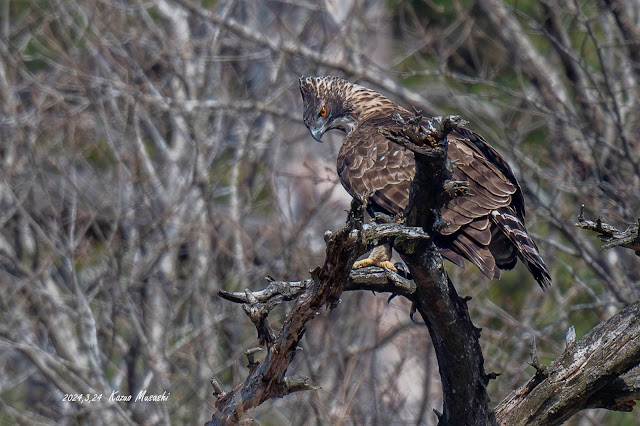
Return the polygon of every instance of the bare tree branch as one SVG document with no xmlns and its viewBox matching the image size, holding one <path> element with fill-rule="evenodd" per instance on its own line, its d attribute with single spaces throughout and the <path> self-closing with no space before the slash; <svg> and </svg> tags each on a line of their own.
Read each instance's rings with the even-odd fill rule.
<svg viewBox="0 0 640 426">
<path fill-rule="evenodd" d="M 460 298 L 447 275 L 439 249 L 430 241 L 416 245 L 409 245 L 396 239 L 394 246 L 402 256 L 417 283 L 416 296 L 416 307 L 428 327 L 437 357 L 442 383 L 444 401 L 443 412 L 439 417 L 439 424 L 487 425 L 489 420 L 489 399 L 486 388 L 489 379 L 484 370 L 484 360 L 479 343 L 480 331 L 472 323 L 466 306 L 468 299 Z M 385 137 L 413 151 L 416 159 L 416 174 L 412 183 L 410 199 L 406 214 L 406 225 L 423 226 L 428 233 L 435 232 L 442 223 L 441 208 L 458 192 L 464 193 L 465 183 L 451 181 L 452 173 L 447 153 L 448 149 L 447 134 L 466 123 L 458 117 L 438 117 L 425 120 L 419 115 L 407 121 L 398 118 L 398 128 L 379 129 Z"/>
<path fill-rule="evenodd" d="M 624 376 L 640 363 L 640 302 L 635 302 L 607 321 L 600 324 L 577 342 L 569 344 L 565 350 L 549 367 L 542 369 L 524 385 L 510 395 L 495 408 L 495 418 L 499 424 L 512 425 L 540 424 L 551 425 L 561 424 L 574 414 L 580 410 L 599 407 L 617 410 L 628 411 L 635 405 L 632 401 L 638 397 L 637 372 L 632 376 Z"/>
<path fill-rule="evenodd" d="M 640 237 L 638 233 L 640 224 L 640 218 L 638 224 L 630 226 L 626 231 L 620 231 L 615 227 L 604 222 L 599 217 L 596 222 L 585 219 L 584 212 L 584 205 L 582 205 L 576 226 L 599 233 L 598 238 L 605 242 L 602 246 L 602 249 L 610 249 L 617 246 L 625 247 L 634 251 L 640 257 Z"/>
<path fill-rule="evenodd" d="M 267 353 L 264 360 L 258 365 L 250 362 L 250 374 L 243 384 L 221 397 L 216 404 L 217 410 L 208 425 L 224 424 L 237 422 L 248 409 L 259 405 L 267 399 L 283 396 L 296 391 L 312 389 L 303 379 L 289 380 L 285 374 L 298 349 L 298 343 L 304 334 L 306 323 L 315 317 L 323 306 L 336 307 L 341 293 L 347 287 L 352 265 L 356 259 L 374 246 L 387 242 L 393 238 L 403 238 L 410 241 L 429 239 L 428 235 L 417 228 L 406 228 L 396 224 L 376 225 L 362 225 L 364 206 L 355 198 L 346 226 L 335 234 L 328 232 L 324 236 L 327 243 L 326 259 L 324 265 L 311 271 L 311 279 L 301 282 L 285 283 L 271 280 L 267 289 L 254 293 L 246 291 L 244 295 L 221 291 L 220 295 L 228 300 L 246 303 L 245 310 L 257 327 L 259 340 L 267 346 Z M 276 338 L 267 322 L 266 318 L 272 308 L 281 301 L 295 299 L 296 303 L 284 321 L 284 325 Z M 362 288 L 389 289 L 389 282 L 380 285 L 367 279 Z M 412 286 L 408 284 L 397 292 L 406 292 Z M 351 285 L 358 286 L 357 282 L 360 278 L 351 279 Z"/>
</svg>

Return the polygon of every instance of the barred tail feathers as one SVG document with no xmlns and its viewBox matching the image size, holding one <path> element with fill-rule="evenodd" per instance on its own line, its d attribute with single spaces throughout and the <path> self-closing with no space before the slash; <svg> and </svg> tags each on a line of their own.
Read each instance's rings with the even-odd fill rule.
<svg viewBox="0 0 640 426">
<path fill-rule="evenodd" d="M 519 219 L 511 208 L 503 208 L 491 211 L 492 219 L 497 225 L 513 246 L 518 256 L 526 266 L 543 290 L 552 284 L 550 275 L 535 243 L 529 235 L 521 219 Z M 514 266 L 516 262 L 510 262 L 505 258 L 504 260 L 505 266 Z M 499 265 L 503 262 L 498 261 Z"/>
</svg>

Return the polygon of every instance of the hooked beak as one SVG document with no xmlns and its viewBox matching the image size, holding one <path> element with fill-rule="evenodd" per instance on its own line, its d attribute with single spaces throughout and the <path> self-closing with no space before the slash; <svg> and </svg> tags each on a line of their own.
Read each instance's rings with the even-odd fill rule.
<svg viewBox="0 0 640 426">
<path fill-rule="evenodd" d="M 318 128 L 315 127 L 309 128 L 309 130 L 313 138 L 318 142 L 322 143 L 321 139 L 326 130 L 325 131 L 325 126 Z"/>
</svg>

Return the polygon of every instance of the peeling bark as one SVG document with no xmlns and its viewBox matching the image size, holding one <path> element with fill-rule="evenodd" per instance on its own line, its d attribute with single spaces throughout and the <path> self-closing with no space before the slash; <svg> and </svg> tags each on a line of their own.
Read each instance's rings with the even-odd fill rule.
<svg viewBox="0 0 640 426">
<path fill-rule="evenodd" d="M 606 408 L 621 411 L 628 411 L 636 404 L 632 401 L 638 398 L 638 373 L 630 371 L 640 363 L 640 301 L 637 301 L 607 321 L 601 323 L 579 341 L 569 344 L 563 353 L 549 366 L 507 397 L 495 410 L 495 418 L 499 424 L 517 425 L 536 424 L 554 425 L 562 423 L 578 411 L 589 408 Z"/>
</svg>

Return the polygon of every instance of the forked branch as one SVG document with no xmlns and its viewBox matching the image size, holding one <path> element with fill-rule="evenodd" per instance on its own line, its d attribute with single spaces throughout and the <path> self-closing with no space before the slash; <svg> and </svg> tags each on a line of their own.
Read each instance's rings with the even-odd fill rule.
<svg viewBox="0 0 640 426">
<path fill-rule="evenodd" d="M 216 404 L 217 411 L 207 425 L 233 424 L 239 421 L 247 410 L 257 406 L 268 399 L 283 396 L 296 391 L 314 389 L 303 377 L 289 378 L 286 374 L 289 365 L 293 360 L 298 349 L 298 343 L 304 334 L 306 325 L 325 305 L 332 308 L 337 306 L 342 291 L 346 289 L 370 289 L 404 295 L 411 299 L 415 289 L 414 283 L 392 272 L 379 273 L 379 268 L 371 268 L 367 271 L 350 271 L 356 258 L 375 246 L 399 237 L 409 240 L 428 240 L 429 236 L 418 228 L 409 228 L 397 224 L 363 225 L 363 206 L 360 200 L 354 200 L 347 225 L 336 233 L 327 232 L 324 237 L 327 244 L 325 264 L 312 270 L 310 279 L 294 282 L 283 282 L 268 278 L 269 284 L 266 289 L 255 292 L 246 291 L 242 293 L 221 291 L 219 296 L 234 302 L 243 303 L 244 309 L 256 327 L 260 343 L 266 347 L 267 352 L 263 361 L 258 363 L 253 358 L 249 359 L 249 375 L 246 380 L 231 391 L 225 393 L 220 387 L 214 388 L 218 400 Z M 283 326 L 276 337 L 267 320 L 270 309 L 288 299 L 296 302 L 285 318 Z"/>
</svg>

